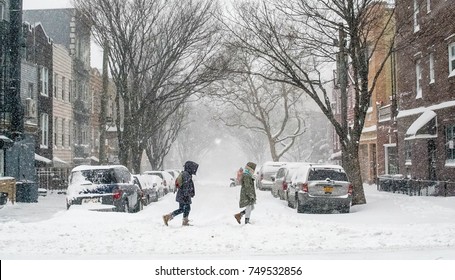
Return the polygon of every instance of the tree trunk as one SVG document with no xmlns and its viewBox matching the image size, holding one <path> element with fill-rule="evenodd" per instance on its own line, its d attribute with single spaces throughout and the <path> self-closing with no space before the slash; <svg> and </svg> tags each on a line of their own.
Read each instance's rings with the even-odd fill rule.
<svg viewBox="0 0 455 280">
<path fill-rule="evenodd" d="M 361 176 L 360 163 L 358 155 L 358 146 L 353 141 L 347 142 L 347 147 L 342 149 L 343 163 L 343 167 L 350 178 L 348 178 L 353 185 L 353 196 L 352 205 L 366 204 L 366 200 Z"/>
</svg>

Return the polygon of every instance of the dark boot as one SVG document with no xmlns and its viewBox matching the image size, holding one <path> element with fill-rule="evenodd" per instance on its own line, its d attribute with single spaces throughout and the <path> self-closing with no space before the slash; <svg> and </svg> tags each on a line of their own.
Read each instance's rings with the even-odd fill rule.
<svg viewBox="0 0 455 280">
<path fill-rule="evenodd" d="M 168 214 L 163 216 L 163 220 L 165 225 L 168 226 L 168 222 L 173 219 L 172 213 Z"/>
<path fill-rule="evenodd" d="M 245 218 L 245 224 L 249 224 L 249 218 Z"/>
<path fill-rule="evenodd" d="M 183 218 L 182 222 L 182 226 L 190 226 L 189 221 L 189 219 L 187 218 Z"/>
</svg>

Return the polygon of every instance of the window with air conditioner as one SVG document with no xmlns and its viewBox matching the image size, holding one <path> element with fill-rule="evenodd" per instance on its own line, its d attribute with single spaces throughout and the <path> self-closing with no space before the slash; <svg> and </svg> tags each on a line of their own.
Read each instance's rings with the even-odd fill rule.
<svg viewBox="0 0 455 280">
<path fill-rule="evenodd" d="M 28 84 L 27 97 L 27 98 L 34 99 L 34 84 L 29 82 Z"/>
<path fill-rule="evenodd" d="M 25 114 L 26 118 L 35 118 L 36 114 L 36 101 L 34 99 L 28 98 L 26 99 L 26 103 Z"/>
</svg>

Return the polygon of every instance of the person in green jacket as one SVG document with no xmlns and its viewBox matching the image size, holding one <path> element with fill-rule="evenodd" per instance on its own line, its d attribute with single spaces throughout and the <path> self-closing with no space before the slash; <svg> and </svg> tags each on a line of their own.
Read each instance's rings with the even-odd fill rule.
<svg viewBox="0 0 455 280">
<path fill-rule="evenodd" d="M 244 170 L 243 175 L 241 179 L 241 186 L 239 206 L 241 208 L 245 207 L 245 209 L 238 213 L 234 215 L 235 218 L 240 225 L 241 223 L 241 219 L 245 214 L 245 224 L 249 223 L 251 212 L 254 208 L 254 204 L 256 203 L 256 195 L 254 185 L 254 181 L 253 177 L 254 171 L 256 167 L 256 164 L 252 162 L 248 162 Z"/>
</svg>

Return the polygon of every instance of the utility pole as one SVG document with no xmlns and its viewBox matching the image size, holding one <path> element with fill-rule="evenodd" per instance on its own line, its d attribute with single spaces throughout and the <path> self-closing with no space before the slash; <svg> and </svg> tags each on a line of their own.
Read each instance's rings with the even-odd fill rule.
<svg viewBox="0 0 455 280">
<path fill-rule="evenodd" d="M 341 115 L 341 123 L 343 131 L 343 134 L 348 134 L 347 109 L 347 72 L 346 49 L 346 36 L 342 22 L 339 25 L 339 43 L 338 66 L 338 71 L 340 91 Z M 342 154 L 342 164 L 344 167 L 344 157 Z"/>
<path fill-rule="evenodd" d="M 106 141 L 106 129 L 108 94 L 109 87 L 108 68 L 108 62 L 109 46 L 107 41 L 105 39 L 103 49 L 103 71 L 102 69 L 103 88 L 101 97 L 100 120 L 100 131 L 99 156 L 100 164 L 107 164 L 107 156 L 105 143 Z"/>
</svg>

